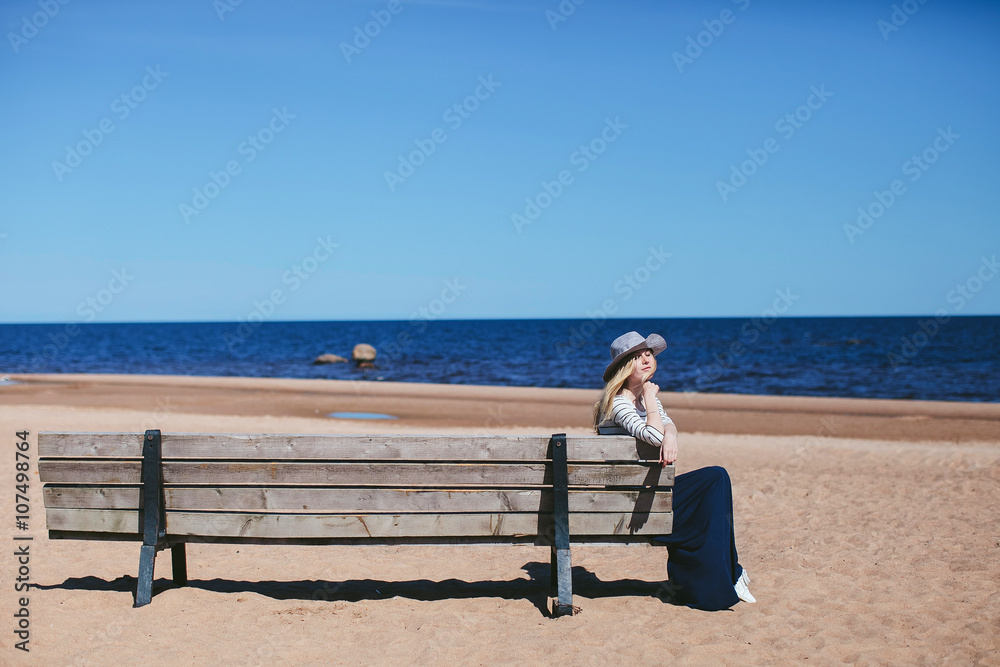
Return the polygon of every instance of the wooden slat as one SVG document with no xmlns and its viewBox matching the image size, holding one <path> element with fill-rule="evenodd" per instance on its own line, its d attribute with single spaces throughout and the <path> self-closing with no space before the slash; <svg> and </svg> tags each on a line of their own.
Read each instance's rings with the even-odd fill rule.
<svg viewBox="0 0 1000 667">
<path fill-rule="evenodd" d="M 425 512 L 550 512 L 552 508 L 552 492 L 539 489 L 527 490 L 423 490 L 380 488 L 207 487 L 166 487 L 165 492 L 166 508 L 170 510 L 306 511 L 394 513 Z M 630 512 L 635 510 L 657 512 L 671 512 L 671 495 L 669 491 L 571 491 L 569 495 L 569 511 L 607 511 Z M 44 488 L 45 507 L 104 509 L 139 509 L 140 487 L 49 487 Z"/>
<path fill-rule="evenodd" d="M 163 458 L 295 459 L 416 460 L 543 460 L 547 458 L 549 436 L 372 435 L 234 434 L 165 434 L 161 435 Z M 39 457 L 44 458 L 90 456 L 137 458 L 141 456 L 141 434 L 119 433 L 79 433 L 41 432 L 39 436 Z M 570 460 L 624 460 L 657 458 L 657 450 L 628 436 L 596 436 L 569 436 L 566 441 Z"/>
<path fill-rule="evenodd" d="M 142 457 L 142 433 L 114 433 L 96 432 L 92 433 L 40 432 L 38 436 L 38 457 L 89 456 L 114 457 L 119 456 Z"/>
<path fill-rule="evenodd" d="M 114 509 L 138 509 L 141 495 L 141 486 L 118 487 L 98 486 L 60 486 L 44 485 L 43 490 L 43 499 L 45 508 Z"/>
<path fill-rule="evenodd" d="M 478 536 L 456 537 L 441 536 L 427 537 L 347 538 L 265 538 L 202 536 L 185 535 L 181 538 L 170 536 L 171 541 L 189 543 L 283 545 L 301 545 L 322 546 L 326 545 L 353 546 L 452 546 L 458 545 L 475 546 L 552 546 L 545 536 Z M 591 546 L 633 546 L 650 547 L 650 541 L 658 535 L 626 535 L 570 536 L 570 543 Z M 142 534 L 111 533 L 49 530 L 48 539 L 106 541 L 142 542 Z"/>
<path fill-rule="evenodd" d="M 544 534 L 551 529 L 551 515 L 533 513 L 515 514 L 418 514 L 384 515 L 336 515 L 167 512 L 166 531 L 168 535 L 216 536 L 255 538 L 372 538 L 462 536 L 515 536 Z M 653 513 L 642 515 L 638 525 L 630 527 L 633 517 L 630 513 L 570 513 L 570 534 L 575 535 L 653 535 L 670 533 L 672 526 L 672 513 Z M 49 530 L 132 533 L 138 533 L 138 512 L 119 510 L 51 509 L 46 511 Z"/>
<path fill-rule="evenodd" d="M 399 486 L 447 486 L 463 484 L 524 486 L 551 484 L 551 474 L 544 463 L 475 463 L 453 464 L 423 463 L 367 463 L 191 462 L 169 461 L 163 463 L 163 479 L 166 484 L 301 484 Z M 135 484 L 140 482 L 141 461 L 49 460 L 39 460 L 38 467 L 41 481 L 47 483 L 80 484 Z M 570 485 L 645 486 L 672 484 L 673 468 L 646 467 L 632 464 L 570 464 L 568 468 Z"/>
<path fill-rule="evenodd" d="M 39 460 L 38 462 L 38 472 L 40 481 L 46 484 L 51 483 L 82 484 L 140 484 L 141 461 L 59 460 Z"/>
<path fill-rule="evenodd" d="M 95 532 L 116 533 L 126 533 L 139 535 L 139 512 L 132 510 L 65 509 L 53 508 L 46 508 L 46 525 L 49 530 L 79 530 Z"/>
</svg>

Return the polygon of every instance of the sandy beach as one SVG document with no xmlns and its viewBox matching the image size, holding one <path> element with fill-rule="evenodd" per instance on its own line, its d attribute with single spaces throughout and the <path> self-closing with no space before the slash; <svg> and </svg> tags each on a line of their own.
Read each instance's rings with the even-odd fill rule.
<svg viewBox="0 0 1000 667">
<path fill-rule="evenodd" d="M 575 599 L 583 613 L 558 620 L 546 617 L 548 551 L 539 547 L 355 547 L 188 545 L 188 588 L 168 588 L 169 557 L 157 560 L 158 591 L 149 607 L 132 609 L 139 544 L 47 540 L 40 482 L 31 486 L 31 652 L 15 651 L 11 620 L 18 602 L 11 583 L 17 566 L 10 554 L 0 568 L 0 613 L 8 620 L 0 655 L 3 664 L 104 664 L 124 662 L 334 664 L 515 664 L 559 661 L 601 665 L 613 660 L 689 664 L 1000 664 L 1000 404 L 662 393 L 661 400 L 680 430 L 678 473 L 709 465 L 725 466 L 733 479 L 737 544 L 758 601 L 714 614 L 666 604 L 655 596 L 666 575 L 666 551 L 652 547 L 574 547 Z M 16 384 L 0 385 L 0 427 L 11 449 L 17 431 L 28 431 L 33 454 L 39 430 L 288 433 L 590 433 L 589 412 L 598 391 L 284 379 L 87 375 L 11 375 Z M 14 469 L 11 455 L 2 472 L 7 554 L 14 535 Z M 386 412 L 394 420 L 343 420 L 326 417 L 333 412 Z"/>
</svg>

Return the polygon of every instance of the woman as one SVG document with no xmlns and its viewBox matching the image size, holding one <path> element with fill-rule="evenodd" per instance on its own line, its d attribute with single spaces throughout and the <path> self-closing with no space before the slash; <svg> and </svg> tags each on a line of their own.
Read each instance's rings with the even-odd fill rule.
<svg viewBox="0 0 1000 667">
<path fill-rule="evenodd" d="M 705 610 L 727 609 L 739 601 L 756 602 L 748 588 L 749 578 L 739 563 L 734 539 L 731 483 L 726 469 L 715 466 L 697 470 L 676 476 L 673 489 L 673 530 L 671 535 L 653 538 L 668 548 L 668 573 L 671 590 L 675 601 Z M 666 341 L 656 333 L 645 338 L 633 330 L 615 339 L 611 346 L 611 361 L 604 373 L 605 386 L 602 400 L 595 405 L 594 416 L 595 427 L 610 421 L 624 428 L 636 438 L 659 447 L 661 465 L 672 464 L 677 458 L 677 430 L 657 398 L 658 386 L 650 381 L 657 368 L 655 356 L 666 348 Z"/>
</svg>

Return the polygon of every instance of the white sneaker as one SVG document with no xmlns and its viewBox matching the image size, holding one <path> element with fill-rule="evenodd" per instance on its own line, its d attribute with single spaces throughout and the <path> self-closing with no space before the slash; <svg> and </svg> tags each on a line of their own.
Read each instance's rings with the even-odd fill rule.
<svg viewBox="0 0 1000 667">
<path fill-rule="evenodd" d="M 757 601 L 748 589 L 749 579 L 745 569 L 734 586 L 739 599 L 748 603 L 754 603 Z"/>
</svg>

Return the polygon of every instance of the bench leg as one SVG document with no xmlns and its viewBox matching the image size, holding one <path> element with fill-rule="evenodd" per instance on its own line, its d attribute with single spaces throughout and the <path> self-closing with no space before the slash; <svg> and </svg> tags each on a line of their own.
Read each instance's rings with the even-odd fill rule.
<svg viewBox="0 0 1000 667">
<path fill-rule="evenodd" d="M 554 549 L 555 569 L 557 584 L 557 598 L 553 606 L 553 616 L 573 615 L 572 573 L 570 549 Z"/>
<path fill-rule="evenodd" d="M 553 577 L 556 581 L 557 589 L 557 597 L 553 605 L 552 616 L 557 617 L 573 614 L 572 585 L 572 573 L 570 553 L 569 517 L 568 504 L 568 465 L 567 442 L 565 434 L 554 434 L 550 440 L 549 454 L 552 462 L 553 480 L 553 520 L 554 534 L 553 557 Z"/>
<path fill-rule="evenodd" d="M 152 594 L 152 587 L 156 550 L 156 545 L 143 545 L 140 549 L 140 559 L 135 602 L 134 607 L 141 607 L 150 603 Z"/>
<path fill-rule="evenodd" d="M 165 520 L 162 483 L 161 431 L 154 429 L 146 431 L 143 438 L 141 475 L 142 483 L 140 512 L 143 542 L 140 552 L 140 559 L 134 607 L 141 607 L 151 603 L 155 559 L 157 548 L 160 544 Z"/>
<path fill-rule="evenodd" d="M 173 581 L 176 586 L 181 587 L 186 586 L 187 582 L 186 551 L 184 543 L 180 543 L 171 545 L 172 567 L 172 571 Z"/>
</svg>

